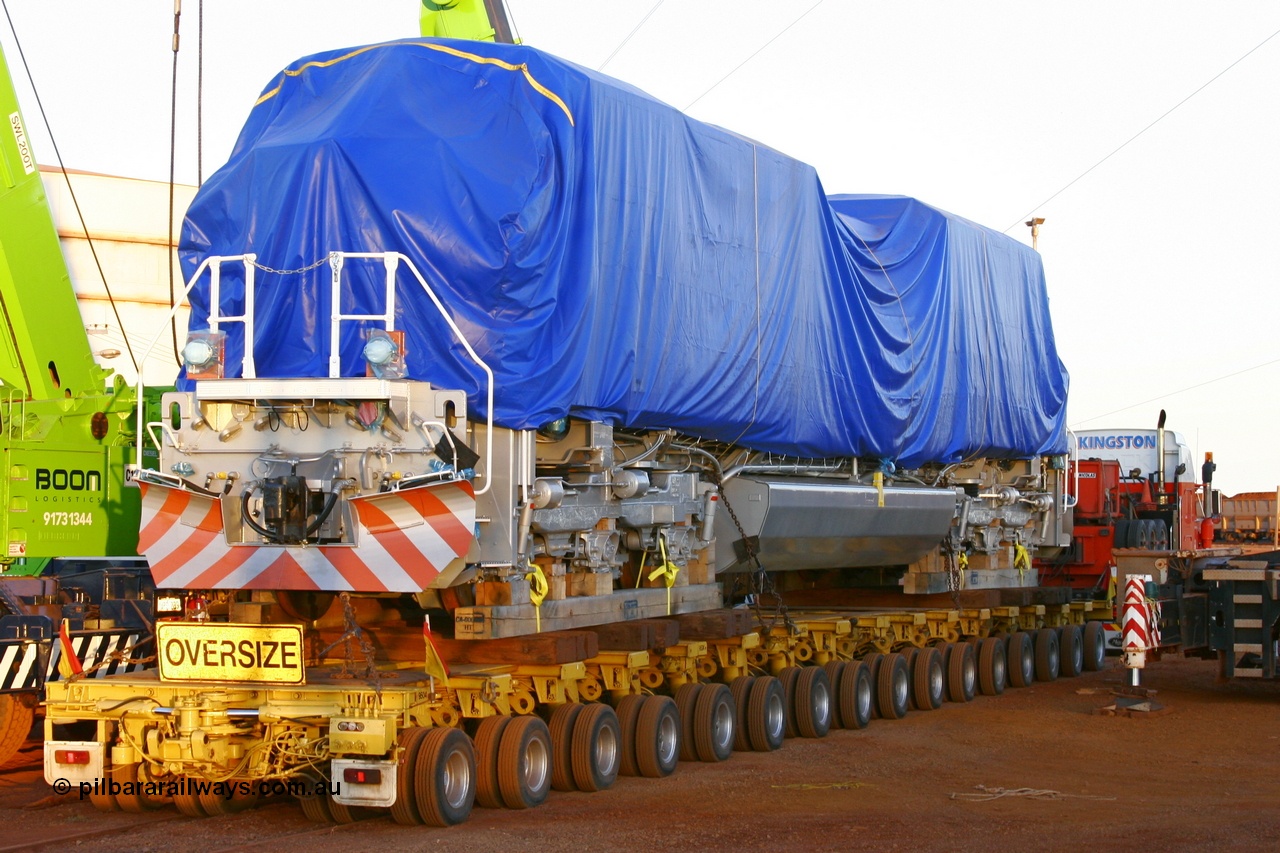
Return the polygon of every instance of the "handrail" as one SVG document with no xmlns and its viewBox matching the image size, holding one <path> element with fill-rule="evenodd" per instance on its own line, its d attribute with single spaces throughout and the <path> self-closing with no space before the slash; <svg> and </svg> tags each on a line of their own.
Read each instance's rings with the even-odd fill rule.
<svg viewBox="0 0 1280 853">
<path fill-rule="evenodd" d="M 492 486 L 494 383 L 493 371 L 477 353 L 445 308 L 442 302 L 410 258 L 399 252 L 330 252 L 327 256 L 332 272 L 331 285 L 329 378 L 338 378 L 340 355 L 337 351 L 340 323 L 344 320 L 379 320 L 385 323 L 387 331 L 393 331 L 395 307 L 395 276 L 401 261 L 405 264 L 471 359 L 485 373 L 487 388 L 486 443 L 483 487 L 475 492 L 476 497 L 487 493 Z M 245 335 L 241 372 L 242 378 L 255 378 L 253 309 L 254 303 L 256 254 L 248 253 L 235 256 L 211 256 L 204 259 L 192 275 L 166 320 L 166 324 L 172 320 L 205 270 L 210 269 L 210 329 L 216 332 L 218 323 L 239 322 L 244 323 Z M 386 312 L 379 315 L 342 315 L 339 310 L 340 278 L 345 259 L 381 259 L 386 269 Z M 221 283 L 221 264 L 228 261 L 240 261 L 245 267 L 244 314 L 226 317 L 220 313 Z M 142 469 L 143 433 L 155 440 L 151 425 L 144 422 L 144 385 L 141 375 L 138 382 L 137 417 L 140 431 L 136 455 L 136 468 Z M 142 359 L 149 357 L 165 331 L 163 325 L 145 351 Z"/>
</svg>

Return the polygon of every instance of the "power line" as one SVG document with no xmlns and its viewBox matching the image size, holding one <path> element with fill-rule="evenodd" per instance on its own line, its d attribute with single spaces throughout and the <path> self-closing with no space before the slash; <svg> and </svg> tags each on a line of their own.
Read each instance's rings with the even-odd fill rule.
<svg viewBox="0 0 1280 853">
<path fill-rule="evenodd" d="M 823 0 L 819 0 L 806 11 L 749 56 L 709 88 L 682 109 L 686 112 L 704 97 L 724 82 L 768 47 L 822 4 Z"/>
<path fill-rule="evenodd" d="M 1122 150 L 1233 68 L 1278 35 L 1280 35 L 1280 30 L 1277 30 L 1243 55 L 1215 75 L 1138 132 L 1043 201 L 1026 212 L 1005 229 L 1004 234 L 1024 223 L 1028 217 L 1035 213 Z"/>
<path fill-rule="evenodd" d="M 1170 392 L 1165 393 L 1152 398 L 1105 413 L 1075 422 L 1072 426 L 1077 426 L 1135 408 L 1159 401 L 1169 397 L 1212 384 L 1260 369 L 1280 363 L 1280 357 L 1267 362 L 1256 365 Z"/>
<path fill-rule="evenodd" d="M 665 0 L 658 0 L 648 12 L 596 70 L 603 71 L 604 69 L 627 44 L 632 38 L 644 25 L 662 4 Z"/>
</svg>

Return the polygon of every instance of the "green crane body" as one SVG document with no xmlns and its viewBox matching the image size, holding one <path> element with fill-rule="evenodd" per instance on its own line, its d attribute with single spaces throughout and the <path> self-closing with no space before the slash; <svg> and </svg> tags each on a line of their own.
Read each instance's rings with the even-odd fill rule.
<svg viewBox="0 0 1280 853">
<path fill-rule="evenodd" d="M 49 558 L 63 556 L 136 556 L 140 504 L 137 490 L 125 486 L 124 470 L 136 441 L 134 388 L 95 363 L 6 62 L 0 56 L 0 107 L 7 128 L 0 134 L 0 325 L 0 451 L 3 455 L 3 476 L 0 480 L 0 563 L 9 567 L 5 574 L 37 574 Z"/>
</svg>

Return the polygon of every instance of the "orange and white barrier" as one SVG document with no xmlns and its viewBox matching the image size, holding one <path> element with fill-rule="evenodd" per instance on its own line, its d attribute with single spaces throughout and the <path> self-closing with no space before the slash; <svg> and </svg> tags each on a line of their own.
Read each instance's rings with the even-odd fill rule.
<svg viewBox="0 0 1280 853">
<path fill-rule="evenodd" d="M 1146 597 L 1146 583 L 1152 578 L 1148 575 L 1131 575 L 1126 578 L 1122 615 L 1122 648 L 1125 666 L 1133 671 L 1132 681 L 1134 686 L 1138 686 L 1138 670 L 1144 667 L 1148 650 L 1156 648 L 1156 643 L 1152 643 L 1151 626 L 1151 614 Z"/>
<path fill-rule="evenodd" d="M 417 592 L 427 588 L 452 561 L 465 555 L 474 539 L 475 497 L 470 482 L 456 481 L 423 488 L 378 494 L 352 499 L 355 545 L 295 547 L 227 543 L 220 497 L 141 483 L 143 499 L 139 551 L 148 559 L 156 587 L 174 589 L 271 589 L 370 592 Z"/>
</svg>

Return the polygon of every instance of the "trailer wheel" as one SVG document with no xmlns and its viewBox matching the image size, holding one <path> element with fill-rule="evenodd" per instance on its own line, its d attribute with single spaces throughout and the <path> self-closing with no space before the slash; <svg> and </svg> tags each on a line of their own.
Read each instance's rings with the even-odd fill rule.
<svg viewBox="0 0 1280 853">
<path fill-rule="evenodd" d="M 628 695 L 619 701 L 615 709 L 619 722 L 621 737 L 619 776 L 640 776 L 637 760 L 637 725 L 644 699 L 643 695 Z M 553 774 L 553 789 L 555 784 Z"/>
<path fill-rule="evenodd" d="M 572 775 L 572 734 L 574 723 L 583 707 L 580 703 L 566 703 L 556 708 L 552 714 L 549 726 L 552 746 L 552 770 L 551 785 L 554 790 L 566 792 L 577 790 Z M 628 766 L 625 753 L 627 708 L 629 700 L 637 700 L 636 706 L 643 697 L 637 696 L 628 696 L 623 699 L 618 708 L 623 728 L 624 753 L 620 772 L 626 773 Z M 630 763 L 634 770 L 634 756 Z M 626 775 L 639 775 L 637 771 Z M 632 727 L 636 723 L 632 715 Z M 634 710 L 638 713 L 638 707 Z"/>
<path fill-rule="evenodd" d="M 698 761 L 694 737 L 694 715 L 697 698 L 704 686 L 699 683 L 689 683 L 678 687 L 674 695 L 674 700 L 681 720 L 680 761 Z"/>
<path fill-rule="evenodd" d="M 1089 671 L 1100 671 L 1104 668 L 1106 651 L 1105 644 L 1105 631 L 1102 622 L 1094 620 L 1085 623 L 1083 640 L 1084 650 L 1084 668 Z"/>
<path fill-rule="evenodd" d="M 977 685 L 977 669 L 974 648 L 969 642 L 949 645 L 947 655 L 947 691 L 950 701 L 959 703 L 972 701 L 976 695 Z"/>
<path fill-rule="evenodd" d="M 330 824 L 334 822 L 330 809 L 330 802 L 328 796 L 313 793 L 297 797 L 305 818 L 312 823 L 325 824 Z M 174 795 L 174 803 L 182 812 L 182 807 L 178 805 L 178 795 Z M 317 780 L 307 780 L 314 784 Z"/>
<path fill-rule="evenodd" d="M 887 719 L 899 719 L 906 715 L 908 708 L 910 688 L 910 678 L 906 659 L 899 653 L 885 654 L 880 662 L 877 684 L 877 696 L 880 715 Z"/>
<path fill-rule="evenodd" d="M 755 680 L 753 676 L 742 676 L 735 679 L 729 686 L 735 709 L 735 735 L 733 747 L 734 751 L 751 751 L 747 720 L 747 711 L 750 692 Z"/>
<path fill-rule="evenodd" d="M 869 667 L 862 661 L 853 661 L 846 666 L 838 692 L 840 713 L 844 728 L 849 729 L 865 729 L 870 721 L 874 707 L 874 690 Z"/>
<path fill-rule="evenodd" d="M 179 812 L 187 817 L 202 818 L 210 816 L 203 806 L 199 795 L 193 792 L 195 780 L 191 777 L 185 777 L 178 780 L 179 784 L 178 792 L 174 794 L 173 801 L 174 805 Z M 332 823 L 333 819 L 326 796 L 316 797 L 323 802 L 324 823 Z M 101 810 L 111 810 L 102 808 L 97 802 L 93 803 Z"/>
<path fill-rule="evenodd" d="M 749 740 L 754 751 L 765 752 L 777 750 L 783 745 L 787 716 L 784 690 L 779 679 L 772 676 L 756 677 L 748 699 L 747 717 Z"/>
<path fill-rule="evenodd" d="M 90 802 L 96 810 L 103 812 L 110 812 L 122 810 L 115 795 L 105 790 L 96 790 L 89 793 Z M 188 816 L 201 817 L 208 816 L 200 808 L 198 795 L 191 793 L 190 797 L 195 813 Z M 103 767 L 105 777 L 112 778 L 113 767 L 109 765 Z M 189 814 L 184 810 L 182 814 Z M 100 788 L 96 784 L 94 788 Z"/>
<path fill-rule="evenodd" d="M 1056 680 L 1060 673 L 1060 665 L 1061 657 L 1057 631 L 1052 628 L 1043 628 L 1037 631 L 1035 642 L 1035 678 L 1040 681 L 1049 682 Z"/>
<path fill-rule="evenodd" d="M 831 728 L 844 728 L 842 709 L 840 708 L 841 696 L 840 687 L 846 668 L 854 665 L 840 660 L 832 660 L 822 666 L 828 678 L 831 694 Z"/>
<path fill-rule="evenodd" d="M 1067 624 L 1062 627 L 1059 639 L 1060 663 L 1060 676 L 1065 677 L 1078 677 L 1084 669 L 1084 647 L 1082 633 L 1079 625 Z"/>
<path fill-rule="evenodd" d="M 503 808 L 503 803 L 499 789 L 497 772 L 499 743 L 503 729 L 511 722 L 511 718 L 504 715 L 485 717 L 480 723 L 474 739 L 477 765 L 477 786 L 476 803 L 485 808 Z"/>
<path fill-rule="evenodd" d="M 1157 550 L 1169 550 L 1171 545 L 1171 535 L 1168 525 L 1162 520 L 1155 520 L 1153 530 L 1153 548 Z"/>
<path fill-rule="evenodd" d="M 729 688 L 721 683 L 706 684 L 697 699 L 694 716 L 695 748 L 700 761 L 712 763 L 727 760 L 732 754 L 736 731 L 735 720 L 737 715 Z"/>
<path fill-rule="evenodd" d="M 575 724 L 573 740 L 573 770 L 575 782 L 580 791 L 592 792 L 605 790 L 612 786 L 617 778 L 620 764 L 619 759 L 621 736 L 616 714 L 609 705 L 593 704 L 585 707 Z"/>
<path fill-rule="evenodd" d="M 1031 636 L 1025 632 L 1017 631 L 1009 635 L 1007 649 L 1007 670 L 1010 684 L 1015 687 L 1028 687 L 1035 679 L 1035 654 Z"/>
<path fill-rule="evenodd" d="M 251 789 L 246 792 L 234 787 L 232 795 L 229 799 L 213 789 L 198 795 L 202 810 L 210 816 L 217 816 L 237 813 L 255 806 L 258 800 L 256 792 Z M 348 807 L 335 802 L 330 802 L 330 812 L 336 823 L 350 823 L 367 816 L 357 811 L 351 811 L 352 807 Z M 133 805 L 127 802 L 129 796 L 122 793 L 117 795 L 117 802 L 122 810 L 128 812 L 133 811 Z M 136 765 L 128 765 L 129 773 L 136 773 Z M 230 786 L 238 786 L 235 779 L 227 781 Z M 116 768 L 112 768 L 113 779 Z"/>
<path fill-rule="evenodd" d="M 921 710 L 935 710 L 941 707 L 945 691 L 945 672 L 938 649 L 932 646 L 914 650 L 911 657 L 911 665 L 913 681 L 913 689 L 912 693 L 915 707 Z"/>
<path fill-rule="evenodd" d="M 507 808 L 519 810 L 535 807 L 545 801 L 550 790 L 553 761 L 549 729 L 541 719 L 535 716 L 517 716 L 504 728 L 499 739 L 497 770 L 498 789 L 502 802 Z M 574 725 L 574 746 L 577 747 L 577 733 L 582 724 L 583 717 L 580 713 Z"/>
<path fill-rule="evenodd" d="M 989 637 L 982 640 L 978 652 L 978 676 L 980 690 L 985 695 L 999 695 L 1004 692 L 1007 679 L 1007 662 L 1005 646 L 1001 638 Z"/>
<path fill-rule="evenodd" d="M 1131 524 L 1130 520 L 1122 519 L 1115 522 L 1113 529 L 1112 544 L 1112 548 L 1125 548 L 1130 547 L 1129 542 L 1129 533 Z"/>
<path fill-rule="evenodd" d="M 802 668 L 797 681 L 794 707 L 797 730 L 801 736 L 808 738 L 823 738 L 829 733 L 833 719 L 833 709 L 831 684 L 826 672 L 822 667 L 811 666 Z"/>
<path fill-rule="evenodd" d="M 449 728 L 435 728 L 429 730 L 422 742 L 415 768 L 416 805 L 425 825 L 441 827 L 456 825 L 469 817 L 475 802 L 476 786 L 475 750 L 472 741 L 460 730 Z M 546 725 L 536 718 L 525 718 L 536 720 L 545 733 Z"/>
<path fill-rule="evenodd" d="M 166 804 L 167 799 L 163 796 L 149 795 L 139 790 L 143 786 L 133 785 L 126 789 L 123 783 L 146 783 L 152 780 L 144 765 L 138 764 L 114 765 L 109 772 L 112 780 L 121 784 L 121 792 L 115 796 L 122 811 L 129 813 L 141 813 L 159 808 Z M 131 793 L 125 793 L 129 789 Z"/>
<path fill-rule="evenodd" d="M 794 738 L 800 736 L 796 723 L 795 702 L 797 682 L 800 674 L 800 667 L 785 667 L 778 675 L 784 694 L 785 716 L 785 738 Z"/>
<path fill-rule="evenodd" d="M 863 657 L 862 661 L 867 668 L 874 695 L 877 690 L 880 664 L 883 658 L 883 654 L 876 652 L 867 655 Z M 872 720 L 881 717 L 877 701 L 872 701 L 871 714 Z"/>
<path fill-rule="evenodd" d="M 1128 547 L 1147 550 L 1151 548 L 1150 537 L 1150 527 L 1146 520 L 1141 519 L 1131 521 L 1128 533 Z"/>
<path fill-rule="evenodd" d="M 418 753 L 428 730 L 423 727 L 410 727 L 401 731 L 398 737 L 398 744 L 401 748 L 400 757 L 398 761 L 395 799 L 390 808 L 392 818 L 396 823 L 409 826 L 422 824 L 422 819 L 417 809 L 415 787 L 415 769 Z"/>
<path fill-rule="evenodd" d="M 671 775 L 676 769 L 680 751 L 681 722 L 675 703 L 671 698 L 663 696 L 646 696 L 643 701 L 637 725 L 636 739 L 637 763 L 641 775 L 650 778 L 661 778 Z"/>
<path fill-rule="evenodd" d="M 24 696 L 19 694 L 2 694 L 0 698 L 0 770 L 8 766 L 26 741 L 33 725 L 34 709 L 24 701 Z"/>
</svg>

